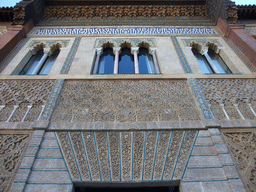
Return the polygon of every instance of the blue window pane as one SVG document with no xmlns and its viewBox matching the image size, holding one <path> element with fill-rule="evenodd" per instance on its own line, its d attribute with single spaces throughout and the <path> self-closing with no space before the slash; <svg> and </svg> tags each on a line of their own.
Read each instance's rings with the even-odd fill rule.
<svg viewBox="0 0 256 192">
<path fill-rule="evenodd" d="M 148 49 L 146 48 L 141 48 L 140 47 L 138 56 L 139 64 L 139 73 L 142 74 L 152 74 L 154 73 L 153 60 L 152 56 L 148 54 Z"/>
<path fill-rule="evenodd" d="M 49 56 L 46 60 L 39 72 L 40 75 L 47 75 L 50 71 L 59 53 L 59 49 L 57 49 L 54 53 Z"/>
<path fill-rule="evenodd" d="M 197 49 L 192 48 L 192 51 L 198 62 L 202 70 L 205 74 L 210 74 L 214 73 L 212 69 L 206 59 L 205 56 L 201 55 Z"/>
<path fill-rule="evenodd" d="M 99 63 L 99 67 L 98 74 L 113 74 L 114 68 L 114 58 L 113 49 L 109 48 L 107 48 L 103 50 L 103 54 L 101 55 Z"/>
<path fill-rule="evenodd" d="M 42 57 L 44 53 L 43 54 L 43 50 L 39 50 L 36 54 L 31 57 L 27 64 L 19 74 L 22 75 L 31 75 L 33 71 Z"/>
<path fill-rule="evenodd" d="M 215 67 L 217 68 L 219 74 L 220 73 L 230 74 L 232 73 L 225 63 L 219 55 L 220 54 L 216 54 L 214 50 L 213 52 L 213 50 L 209 48 L 208 50 L 208 54 L 210 57 Z"/>
<path fill-rule="evenodd" d="M 134 74 L 134 57 L 131 53 L 130 49 L 126 47 L 121 49 L 121 53 L 119 59 L 119 72 L 117 73 L 122 74 Z"/>
</svg>

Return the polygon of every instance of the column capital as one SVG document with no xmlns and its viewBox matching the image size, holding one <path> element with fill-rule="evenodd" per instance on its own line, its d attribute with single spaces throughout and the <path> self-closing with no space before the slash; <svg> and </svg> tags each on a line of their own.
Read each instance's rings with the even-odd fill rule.
<svg viewBox="0 0 256 192">
<path fill-rule="evenodd" d="M 156 52 L 156 48 L 154 47 L 150 47 L 149 49 L 149 53 L 152 55 Z"/>
<path fill-rule="evenodd" d="M 204 47 L 198 52 L 202 55 L 206 55 L 208 52 L 208 47 Z"/>
<path fill-rule="evenodd" d="M 139 48 L 140 47 L 131 47 L 131 54 L 132 52 L 133 56 L 136 51 L 138 54 Z"/>
<path fill-rule="evenodd" d="M 52 50 L 51 49 L 47 47 L 48 48 L 44 48 L 43 50 L 44 54 L 47 54 L 48 56 L 52 54 Z"/>
<path fill-rule="evenodd" d="M 100 48 L 96 48 L 97 55 L 101 55 L 102 53 L 103 48 L 101 46 Z"/>
<path fill-rule="evenodd" d="M 113 47 L 113 51 L 114 53 L 118 52 L 119 53 L 121 49 L 121 47 Z"/>
<path fill-rule="evenodd" d="M 38 52 L 33 48 L 28 49 L 31 51 L 32 55 L 34 55 Z"/>
</svg>

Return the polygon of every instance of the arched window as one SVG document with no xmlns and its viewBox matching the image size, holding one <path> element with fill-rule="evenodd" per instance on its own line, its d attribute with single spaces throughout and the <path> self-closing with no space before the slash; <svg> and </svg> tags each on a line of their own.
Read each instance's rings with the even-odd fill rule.
<svg viewBox="0 0 256 192">
<path fill-rule="evenodd" d="M 131 53 L 131 52 L 130 48 L 125 47 L 121 49 L 121 52 L 119 58 L 119 62 L 118 73 L 121 74 L 133 74 L 135 73 L 134 68 L 134 57 Z"/>
<path fill-rule="evenodd" d="M 202 70 L 205 74 L 229 74 L 233 73 L 231 71 L 220 56 L 215 51 L 210 48 L 208 48 L 208 52 L 203 54 L 204 55 L 200 54 L 198 50 L 194 48 L 192 48 L 192 51 L 198 62 Z"/>
<path fill-rule="evenodd" d="M 149 53 L 147 48 L 142 47 L 140 48 L 139 49 L 138 59 L 139 67 L 139 74 L 151 74 L 155 73 L 154 68 L 153 62 L 153 58 Z"/>
<path fill-rule="evenodd" d="M 49 56 L 46 52 L 45 54 L 41 48 L 36 54 L 32 56 L 28 62 L 19 74 L 22 75 L 47 75 L 50 71 L 60 51 L 61 50 L 57 49 L 50 55 Z"/>
<path fill-rule="evenodd" d="M 114 68 L 114 59 L 115 57 L 113 53 L 113 49 L 111 48 L 107 48 L 103 49 L 103 52 L 101 56 L 100 55 L 99 66 L 98 74 L 113 74 Z"/>
<path fill-rule="evenodd" d="M 215 67 L 217 72 L 215 73 L 222 73 L 231 74 L 232 73 L 228 67 L 220 56 L 220 55 L 215 52 L 215 51 L 210 48 L 208 50 L 208 55 L 210 56 L 211 60 L 213 63 Z"/>
<path fill-rule="evenodd" d="M 31 75 L 34 73 L 32 73 L 35 68 L 44 54 L 42 49 L 40 49 L 36 54 L 32 56 L 28 62 L 19 74 L 22 75 Z"/>
<path fill-rule="evenodd" d="M 204 55 L 200 54 L 198 50 L 194 48 L 192 48 L 192 51 L 198 62 L 202 70 L 205 74 L 210 74 L 214 73 L 212 68 L 211 67 L 206 58 Z"/>
</svg>

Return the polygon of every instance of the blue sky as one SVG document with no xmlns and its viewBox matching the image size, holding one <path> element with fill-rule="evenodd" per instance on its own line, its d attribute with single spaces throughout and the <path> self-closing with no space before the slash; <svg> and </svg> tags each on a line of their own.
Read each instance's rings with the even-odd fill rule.
<svg viewBox="0 0 256 192">
<path fill-rule="evenodd" d="M 1 7 L 5 6 L 3 7 L 10 6 L 15 6 L 16 3 L 20 1 L 21 0 L 0 0 L 0 7 Z M 248 4 L 246 5 L 252 4 L 256 4 L 256 0 L 235 0 L 236 4 L 239 5 L 244 5 Z"/>
</svg>

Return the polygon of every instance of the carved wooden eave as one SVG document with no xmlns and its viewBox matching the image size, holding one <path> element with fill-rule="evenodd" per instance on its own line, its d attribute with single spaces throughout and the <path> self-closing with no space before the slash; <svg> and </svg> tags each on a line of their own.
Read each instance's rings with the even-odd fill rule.
<svg viewBox="0 0 256 192">
<path fill-rule="evenodd" d="M 81 17 L 90 18 L 97 17 L 104 18 L 113 17 L 118 18 L 127 16 L 131 18 L 142 17 L 158 17 L 160 18 L 169 16 L 174 17 L 178 17 L 185 16 L 189 17 L 202 16 L 207 16 L 207 10 L 205 5 L 158 5 L 106 5 L 94 5 L 88 6 L 85 5 L 81 6 L 49 6 L 45 8 L 44 17 L 47 18 L 53 17 L 60 18 L 68 17 L 73 18 L 77 18 Z"/>
</svg>

